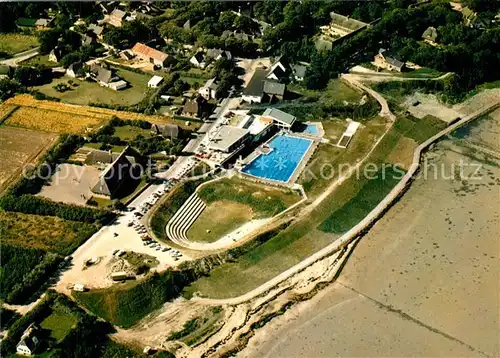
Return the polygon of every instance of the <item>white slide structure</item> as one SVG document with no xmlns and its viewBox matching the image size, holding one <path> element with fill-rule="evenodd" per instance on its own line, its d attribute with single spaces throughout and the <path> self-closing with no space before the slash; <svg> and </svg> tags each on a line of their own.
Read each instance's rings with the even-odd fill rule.
<svg viewBox="0 0 500 358">
<path fill-rule="evenodd" d="M 195 191 L 174 215 L 166 225 L 166 232 L 168 237 L 174 242 L 182 246 L 189 246 L 190 243 L 187 237 L 187 232 L 194 222 L 199 217 L 206 207 L 206 205 L 199 197 Z"/>
</svg>

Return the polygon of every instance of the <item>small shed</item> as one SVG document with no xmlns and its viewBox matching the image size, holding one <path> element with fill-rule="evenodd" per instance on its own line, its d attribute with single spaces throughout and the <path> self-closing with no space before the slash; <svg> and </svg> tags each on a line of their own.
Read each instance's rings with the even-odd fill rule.
<svg viewBox="0 0 500 358">
<path fill-rule="evenodd" d="M 163 81 L 164 80 L 163 77 L 155 75 L 149 80 L 148 85 L 148 87 L 153 88 L 157 88 Z"/>
<path fill-rule="evenodd" d="M 109 83 L 109 88 L 110 88 L 116 91 L 126 88 L 128 84 L 127 82 L 123 80 L 119 80 L 119 81 Z"/>
</svg>

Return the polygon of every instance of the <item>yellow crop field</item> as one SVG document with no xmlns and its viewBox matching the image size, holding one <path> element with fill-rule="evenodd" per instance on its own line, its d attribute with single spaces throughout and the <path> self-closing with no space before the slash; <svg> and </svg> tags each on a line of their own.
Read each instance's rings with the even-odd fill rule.
<svg viewBox="0 0 500 358">
<path fill-rule="evenodd" d="M 18 106 L 11 104 L 2 103 L 1 105 L 0 103 L 0 122 L 2 122 L 5 118 L 3 117 L 5 117 L 11 113 L 14 109 L 18 107 Z"/>
<path fill-rule="evenodd" d="M 7 118 L 5 124 L 11 126 L 19 127 L 57 133 L 83 133 L 87 128 L 96 126 L 104 120 L 102 118 L 85 116 L 71 113 L 48 110 L 39 108 L 27 107 L 21 106 Z"/>
<path fill-rule="evenodd" d="M 176 124 L 186 129 L 195 129 L 199 127 L 199 123 L 191 123 L 188 127 L 184 121 L 164 116 L 154 115 L 148 115 L 132 112 L 119 111 L 110 109 L 87 106 L 72 105 L 59 102 L 41 100 L 37 100 L 31 96 L 23 94 L 9 99 L 3 104 L 19 106 L 21 108 L 14 113 L 13 120 L 10 116 L 6 124 L 8 124 L 33 129 L 43 130 L 61 133 L 72 132 L 80 132 L 90 127 L 100 124 L 114 116 L 124 119 L 135 120 L 145 120 L 157 124 L 162 124 L 171 123 Z M 15 114 L 21 110 L 23 110 L 31 108 L 30 114 L 34 114 L 33 110 L 45 112 L 34 118 L 25 118 Z M 51 119 L 48 113 L 53 111 L 55 113 Z M 40 116 L 44 118 L 43 122 L 39 117 Z M 20 113 L 29 113 L 24 111 Z"/>
</svg>

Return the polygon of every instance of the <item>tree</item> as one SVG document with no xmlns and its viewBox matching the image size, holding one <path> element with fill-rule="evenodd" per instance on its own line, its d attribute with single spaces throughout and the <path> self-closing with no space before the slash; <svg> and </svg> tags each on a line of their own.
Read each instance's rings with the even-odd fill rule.
<svg viewBox="0 0 500 358">
<path fill-rule="evenodd" d="M 236 14 L 230 11 L 225 11 L 220 14 L 218 22 L 221 29 L 226 30 L 231 30 L 233 27 L 235 20 L 237 16 Z"/>
<path fill-rule="evenodd" d="M 38 38 L 40 45 L 40 52 L 45 54 L 50 52 L 58 43 L 58 39 L 61 34 L 61 30 L 52 29 L 48 29 L 50 30 L 42 31 L 38 32 Z"/>
<path fill-rule="evenodd" d="M 246 33 L 253 34 L 258 32 L 259 30 L 259 25 L 249 17 L 244 15 L 239 15 L 241 16 L 237 16 L 234 20 L 234 28 L 239 31 Z"/>
</svg>

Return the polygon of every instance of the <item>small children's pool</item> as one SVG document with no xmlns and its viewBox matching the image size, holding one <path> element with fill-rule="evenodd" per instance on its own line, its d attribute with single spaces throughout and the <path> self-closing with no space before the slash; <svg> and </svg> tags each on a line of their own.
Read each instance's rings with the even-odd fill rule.
<svg viewBox="0 0 500 358">
<path fill-rule="evenodd" d="M 266 154 L 261 154 L 241 170 L 244 173 L 257 177 L 284 182 L 288 182 L 301 162 L 305 154 L 309 149 L 313 141 L 308 139 L 282 134 L 273 138 L 267 145 L 272 149 L 270 153 Z"/>
<path fill-rule="evenodd" d="M 319 133 L 318 126 L 315 124 L 307 124 L 303 132 L 309 134 L 314 135 L 318 135 Z"/>
</svg>

